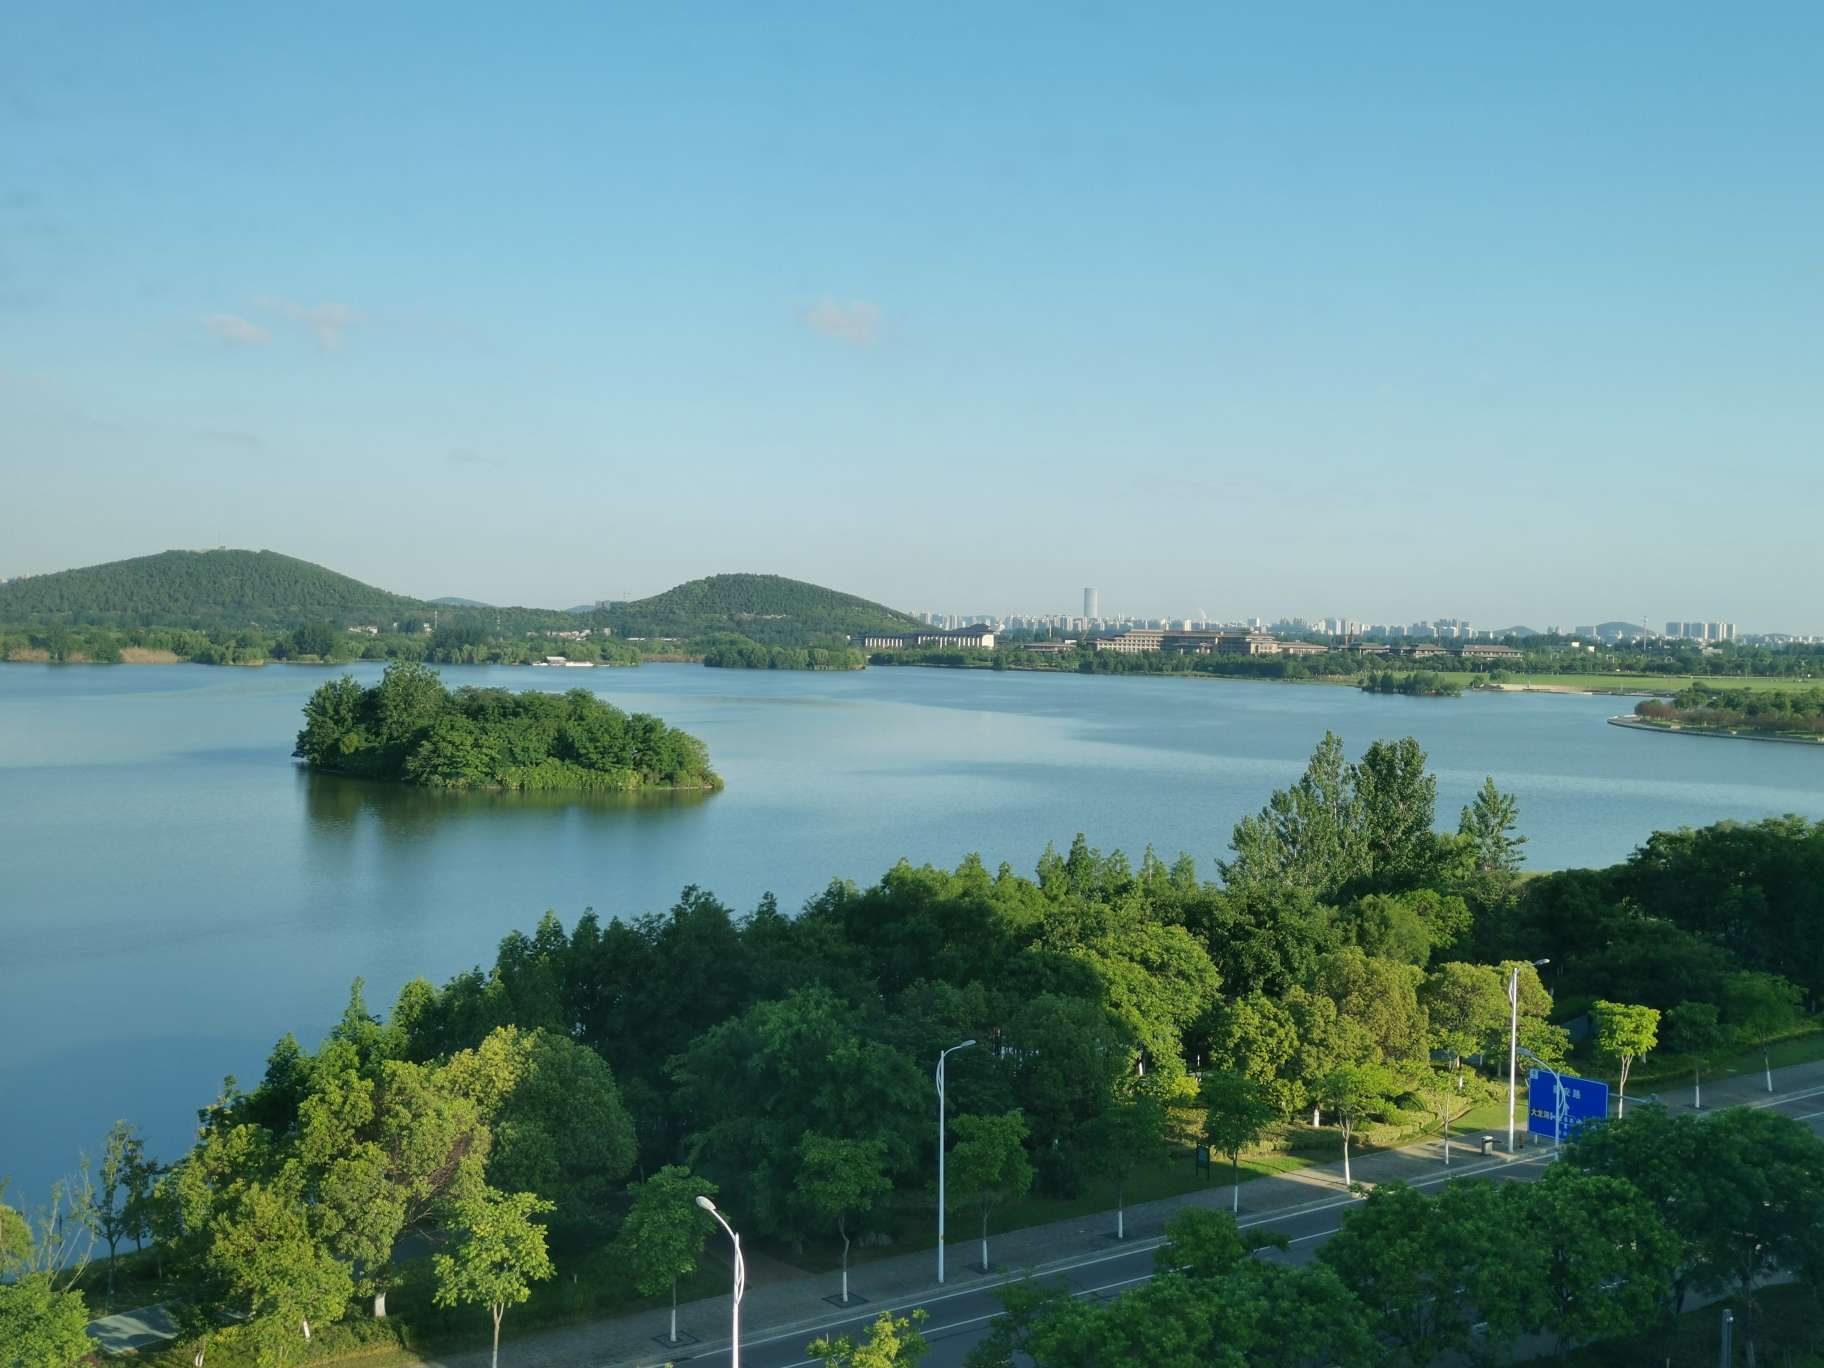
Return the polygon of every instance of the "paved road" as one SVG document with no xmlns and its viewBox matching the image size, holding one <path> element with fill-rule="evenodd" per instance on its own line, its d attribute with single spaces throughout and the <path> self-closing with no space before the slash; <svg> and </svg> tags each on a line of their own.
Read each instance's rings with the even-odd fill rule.
<svg viewBox="0 0 1824 1368">
<path fill-rule="evenodd" d="M 819 1333 L 860 1335 L 884 1308 L 900 1313 L 921 1306 L 930 1314 L 923 1331 L 933 1347 L 927 1368 L 958 1368 L 1001 1308 L 992 1288 L 1008 1281 L 1006 1277 L 987 1279 L 954 1263 L 950 1271 L 954 1289 L 938 1297 L 857 1307 L 851 1316 L 834 1311 L 828 1326 L 742 1336 L 743 1368 L 807 1368 L 804 1345 Z M 1155 1239 L 1110 1248 L 1109 1253 L 1089 1256 L 1046 1274 L 1047 1279 L 1061 1276 L 1078 1296 L 1112 1298 L 1153 1276 L 1153 1250 L 1162 1242 Z M 1268 1251 L 1260 1256 L 1308 1262 L 1321 1242 L 1339 1229 L 1344 1212 L 1356 1199 L 1340 1197 L 1293 1211 L 1242 1219 L 1243 1228 L 1266 1226 L 1286 1235 L 1292 1243 L 1285 1255 Z M 1499 1180 L 1524 1180 L 1538 1177 L 1551 1156 L 1549 1145 L 1513 1159 L 1458 1159 L 1448 1172 L 1441 1165 L 1435 1175 L 1412 1185 L 1434 1186 L 1458 1177 L 1480 1176 Z M 1744 1105 L 1771 1107 L 1824 1133 L 1824 1086 L 1815 1086 Z M 694 1358 L 687 1349 L 673 1356 L 674 1362 L 698 1368 L 720 1368 L 731 1363 L 726 1344 Z M 959 1260 L 967 1258 L 973 1246 L 959 1243 L 954 1249 Z"/>
</svg>

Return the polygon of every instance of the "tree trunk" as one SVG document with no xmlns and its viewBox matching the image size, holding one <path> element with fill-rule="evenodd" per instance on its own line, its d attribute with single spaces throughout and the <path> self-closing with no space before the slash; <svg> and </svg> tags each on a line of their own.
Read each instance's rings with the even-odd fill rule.
<svg viewBox="0 0 1824 1368">
<path fill-rule="evenodd" d="M 1617 1119 L 1625 1117 L 1626 1086 L 1631 1060 L 1627 1056 L 1622 1057 L 1619 1079 Z"/>
<path fill-rule="evenodd" d="M 1232 1213 L 1239 1214 L 1239 1150 L 1231 1153 L 1234 1182 L 1233 1186 Z"/>
<path fill-rule="evenodd" d="M 1125 1240 L 1124 1221 L 1124 1184 L 1117 1184 L 1117 1225 L 1116 1236 L 1118 1241 Z"/>
<path fill-rule="evenodd" d="M 383 1288 L 374 1294 L 372 1306 L 372 1314 L 374 1319 L 384 1319 L 387 1315 L 387 1293 Z"/>
<path fill-rule="evenodd" d="M 843 1242 L 842 1269 L 842 1300 L 845 1305 L 849 1302 L 848 1268 L 850 1247 L 850 1240 L 843 1225 L 839 1223 L 839 1229 Z"/>
<path fill-rule="evenodd" d="M 1321 1123 L 1321 1103 L 1314 1103 L 1311 1124 L 1314 1129 L 1319 1127 Z"/>
<path fill-rule="evenodd" d="M 1350 1162 L 1349 1142 L 1350 1138 L 1348 1126 L 1344 1126 L 1342 1131 L 1343 1143 L 1344 1178 L 1346 1188 L 1352 1185 Z"/>
<path fill-rule="evenodd" d="M 109 1251 L 106 1302 L 107 1310 L 111 1312 L 115 1289 L 115 1261 L 117 1240 L 111 1239 L 109 1243 Z"/>
<path fill-rule="evenodd" d="M 491 1360 L 491 1368 L 498 1368 L 498 1350 L 501 1320 L 504 1312 L 504 1305 L 497 1303 L 491 1307 L 493 1322 L 493 1340 Z"/>
<path fill-rule="evenodd" d="M 985 1275 L 990 1271 L 987 1236 L 988 1216 L 988 1210 L 984 1208 L 981 1215 L 981 1270 Z"/>
<path fill-rule="evenodd" d="M 677 1325 L 677 1280 L 674 1276 L 671 1285 L 671 1296 L 670 1329 L 669 1337 L 671 1342 L 675 1344 L 678 1338 Z"/>
</svg>

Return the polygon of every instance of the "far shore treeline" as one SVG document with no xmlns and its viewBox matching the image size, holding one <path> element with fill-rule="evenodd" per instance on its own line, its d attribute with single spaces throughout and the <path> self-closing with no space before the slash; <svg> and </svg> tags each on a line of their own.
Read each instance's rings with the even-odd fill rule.
<svg viewBox="0 0 1824 1368">
<path fill-rule="evenodd" d="M 370 1012 L 357 984 L 342 1020 L 314 1053 L 287 1036 L 252 1089 L 229 1083 L 201 1115 L 195 1147 L 166 1167 L 110 1136 L 105 1229 L 150 1246 L 128 1264 L 122 1305 L 172 1304 L 186 1320 L 181 1342 L 148 1356 L 152 1368 L 236 1368 L 343 1356 L 374 1345 L 459 1346 L 487 1333 L 466 1272 L 511 1237 L 511 1327 L 715 1294 L 727 1284 L 699 1261 L 712 1228 L 691 1199 L 713 1192 L 755 1249 L 837 1271 L 855 1242 L 902 1244 L 929 1228 L 933 1166 L 931 1068 L 940 1048 L 975 1040 L 949 1062 L 948 1192 L 966 1237 L 1056 1216 L 1032 1195 L 1098 1205 L 1194 1189 L 1193 1147 L 1211 1146 L 1237 1180 L 1246 1154 L 1276 1167 L 1349 1156 L 1351 1143 L 1399 1144 L 1503 1096 L 1512 982 L 1521 1044 L 1550 1062 L 1647 1092 L 1812 1031 L 1824 982 L 1824 825 L 1795 817 L 1653 834 L 1621 865 L 1526 876 L 1516 802 L 1488 781 L 1449 831 L 1437 828 L 1436 780 L 1415 740 L 1377 741 L 1354 761 L 1327 735 L 1302 777 L 1236 826 L 1214 881 L 1190 860 L 1047 848 L 1030 876 L 968 856 L 953 870 L 900 863 L 867 886 L 838 880 L 788 916 L 769 895 L 744 916 L 693 886 L 664 914 L 544 920 L 505 937 L 491 965 L 403 986 L 389 1014 Z M 1750 1337 L 1755 1283 L 1778 1273 L 1824 1287 L 1824 1147 L 1801 1123 L 1762 1109 L 1676 1116 L 1633 1104 L 1538 1183 L 1456 1186 L 1432 1196 L 1384 1183 L 1313 1266 L 1259 1273 L 1299 1306 L 1301 1343 L 1357 1343 L 1337 1364 L 1426 1363 L 1451 1352 L 1503 1353 L 1530 1333 L 1566 1334 L 1565 1305 L 1602 1313 L 1570 1331 L 1642 1342 L 1694 1289 L 1735 1293 Z M 475 779 L 515 763 L 573 765 L 598 745 L 607 771 L 672 772 L 631 738 L 669 738 L 707 772 L 680 734 L 568 697 L 444 690 L 422 666 L 396 666 L 373 691 L 342 682 L 321 690 L 299 749 L 406 774 L 433 750 Z M 1179 1327 L 1273 1303 L 1232 1263 L 1187 1274 L 1179 1257 L 1147 1303 L 1029 1302 L 1004 1323 L 1043 1368 L 1130 1361 L 1106 1347 L 1130 1304 Z M 1274 1314 L 1196 1332 L 1270 1363 L 1303 1360 L 1273 1348 Z"/>
<path fill-rule="evenodd" d="M 315 769 L 440 788 L 485 788 L 546 791 L 632 791 L 642 789 L 720 789 L 703 742 L 649 715 L 625 713 L 583 689 L 560 695 L 468 687 L 449 692 L 433 669 L 418 663 L 399 662 L 389 666 L 379 682 L 366 688 L 348 675 L 321 685 L 306 704 L 294 754 Z"/>
<path fill-rule="evenodd" d="M 1694 685 L 1683 690 L 1668 701 L 1646 700 L 1636 706 L 1636 715 L 1647 722 L 1674 724 L 1686 729 L 1743 732 L 1773 736 L 1824 738 L 1824 688 L 1788 691 L 1743 690 L 1709 685 Z"/>
</svg>

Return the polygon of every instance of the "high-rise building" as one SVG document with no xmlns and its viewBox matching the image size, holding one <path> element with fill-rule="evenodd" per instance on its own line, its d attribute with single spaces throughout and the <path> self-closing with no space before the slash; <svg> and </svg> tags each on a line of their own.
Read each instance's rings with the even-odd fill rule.
<svg viewBox="0 0 1824 1368">
<path fill-rule="evenodd" d="M 1084 587 L 1083 592 L 1083 616 L 1086 620 L 1093 621 L 1100 618 L 1099 601 L 1099 594 L 1097 589 L 1093 587 Z"/>
</svg>

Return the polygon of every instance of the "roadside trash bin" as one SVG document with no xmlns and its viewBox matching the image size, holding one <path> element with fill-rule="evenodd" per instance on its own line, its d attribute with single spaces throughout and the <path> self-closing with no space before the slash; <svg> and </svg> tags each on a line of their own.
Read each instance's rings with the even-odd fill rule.
<svg viewBox="0 0 1824 1368">
<path fill-rule="evenodd" d="M 1490 1135 L 1484 1135 L 1481 1139 L 1481 1152 L 1483 1156 L 1492 1156 L 1494 1152 L 1495 1138 Z"/>
</svg>

